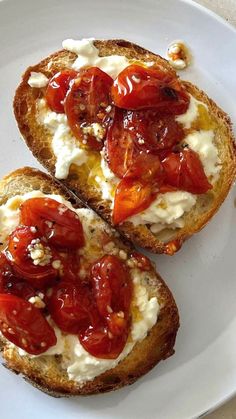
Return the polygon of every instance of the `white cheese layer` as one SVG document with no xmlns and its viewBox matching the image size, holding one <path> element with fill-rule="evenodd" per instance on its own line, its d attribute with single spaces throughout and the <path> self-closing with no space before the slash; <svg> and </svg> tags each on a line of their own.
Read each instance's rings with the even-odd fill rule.
<svg viewBox="0 0 236 419">
<path fill-rule="evenodd" d="M 195 205 L 196 201 L 196 196 L 188 192 L 182 191 L 178 191 L 174 192 L 168 192 L 164 194 L 160 194 L 156 199 L 147 209 L 143 211 L 138 214 L 128 218 L 127 221 L 131 221 L 134 225 L 147 224 L 151 224 L 151 231 L 154 233 L 158 233 L 163 227 L 168 226 L 172 228 L 180 228 L 184 226 L 184 222 L 182 218 L 183 214 L 191 210 L 191 208 Z"/>
<path fill-rule="evenodd" d="M 71 131 L 67 122 L 67 118 L 65 114 L 56 113 L 50 110 L 47 105 L 45 99 L 39 99 L 36 104 L 37 108 L 38 122 L 43 125 L 51 132 L 52 136 L 52 146 L 53 152 L 56 158 L 55 173 L 55 177 L 58 179 L 63 179 L 67 178 L 71 164 L 73 163 L 79 166 L 86 162 L 88 156 L 87 151 L 79 146 L 79 141 L 73 135 Z"/>
<path fill-rule="evenodd" d="M 28 80 L 28 84 L 32 87 L 37 88 L 41 88 L 47 86 L 49 80 L 48 79 L 43 73 L 39 72 L 31 72 Z"/>
<path fill-rule="evenodd" d="M 101 189 L 102 199 L 111 201 L 111 208 L 113 207 L 114 199 L 114 189 L 119 182 L 120 180 L 110 169 L 104 157 L 104 150 L 102 150 L 101 153 L 101 167 L 103 175 L 103 178 L 99 178 L 99 184 Z"/>
<path fill-rule="evenodd" d="M 143 285 L 147 280 L 148 277 L 151 282 L 153 279 L 153 274 L 141 271 L 136 268 L 130 269 L 131 275 L 134 285 L 134 292 L 132 305 L 139 314 L 138 319 L 133 317 L 130 337 L 119 357 L 113 360 L 103 359 L 96 358 L 88 353 L 82 346 L 79 341 L 77 336 L 63 333 L 55 326 L 50 318 L 47 318 L 54 328 L 58 343 L 39 356 L 62 355 L 62 365 L 67 371 L 69 379 L 73 379 L 81 384 L 96 377 L 107 370 L 113 368 L 130 353 L 136 343 L 140 342 L 146 337 L 149 330 L 153 327 L 157 320 L 160 308 L 158 301 L 156 297 L 149 298 L 146 287 Z M 74 209 L 71 204 L 59 195 L 45 195 L 39 191 L 33 191 L 20 196 L 16 196 L 9 199 L 5 205 L 0 206 L 0 241 L 4 243 L 7 237 L 19 223 L 19 208 L 21 203 L 29 198 L 46 196 L 56 200 L 65 205 L 78 214 L 83 225 L 86 242 L 86 247 L 83 253 L 92 255 L 92 251 L 87 250 L 91 239 L 91 228 L 98 229 L 103 232 L 110 229 L 91 209 Z M 23 356 L 35 357 L 18 348 L 19 354 Z M 95 241 L 97 236 L 95 235 Z M 95 253 L 95 259 L 97 258 Z"/>
<path fill-rule="evenodd" d="M 179 115 L 175 118 L 177 122 L 181 123 L 185 129 L 190 129 L 192 124 L 198 116 L 198 105 L 202 105 L 203 106 L 207 109 L 207 107 L 204 103 L 199 101 L 191 95 L 190 96 L 190 101 L 189 106 L 187 110 L 184 114 Z"/>
<path fill-rule="evenodd" d="M 112 55 L 103 57 L 99 57 L 99 52 L 93 43 L 94 39 L 86 39 L 78 40 L 68 39 L 62 42 L 63 48 L 78 55 L 78 57 L 75 61 L 72 66 L 76 70 L 83 68 L 97 66 L 106 73 L 110 75 L 114 80 L 122 70 L 130 64 L 126 57 L 118 55 Z"/>
<path fill-rule="evenodd" d="M 214 183 L 218 178 L 221 167 L 220 161 L 217 148 L 214 143 L 214 130 L 201 130 L 199 131 L 195 131 L 191 133 L 186 136 L 184 142 L 189 145 L 190 148 L 198 154 L 203 165 L 206 176 Z"/>
</svg>

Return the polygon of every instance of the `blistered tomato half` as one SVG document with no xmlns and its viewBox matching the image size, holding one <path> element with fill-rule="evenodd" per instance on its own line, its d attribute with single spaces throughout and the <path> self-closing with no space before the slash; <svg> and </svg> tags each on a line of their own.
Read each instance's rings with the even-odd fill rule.
<svg viewBox="0 0 236 419">
<path fill-rule="evenodd" d="M 69 126 L 76 138 L 89 148 L 98 151 L 102 149 L 105 138 L 107 126 L 109 119 L 109 110 L 111 107 L 110 91 L 113 81 L 111 77 L 97 67 L 91 67 L 85 70 L 81 70 L 68 92 L 65 99 L 65 112 L 67 116 Z"/>
<path fill-rule="evenodd" d="M 149 108 L 155 108 L 161 113 L 176 115 L 185 113 L 188 108 L 190 99 L 188 94 L 181 84 L 177 77 L 172 72 L 168 72 L 156 67 L 149 68 L 135 64 L 132 64 L 124 69 L 117 77 L 112 87 L 112 98 L 115 106 L 125 109 L 133 110 L 137 110 Z"/>
</svg>

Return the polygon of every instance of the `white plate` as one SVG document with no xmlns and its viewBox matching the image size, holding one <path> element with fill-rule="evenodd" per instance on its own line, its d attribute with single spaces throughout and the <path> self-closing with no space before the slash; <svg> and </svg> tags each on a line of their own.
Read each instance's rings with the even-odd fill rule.
<svg viewBox="0 0 236 419">
<path fill-rule="evenodd" d="M 134 385 L 111 394 L 86 398 L 54 399 L 43 394 L 0 366 L 0 395 L 1 417 L 10 419 L 47 418 L 68 419 L 79 418 L 121 418 L 125 419 L 154 418 L 181 419 L 195 417 L 212 408 L 232 395 L 236 389 L 236 359 L 235 355 L 236 335 L 236 282 L 235 277 L 236 209 L 234 205 L 235 191 L 234 189 L 217 215 L 203 231 L 189 241 L 177 255 L 171 258 L 164 256 L 156 257 L 158 268 L 173 292 L 180 310 L 181 326 L 176 345 L 176 354 L 167 361 L 162 363 Z M 236 31 L 217 16 L 191 2 L 172 0 L 64 0 L 41 0 L 37 2 L 30 0 L 0 1 L 0 37 L 1 43 L 0 66 L 0 136 L 1 140 L 0 165 L 1 175 L 22 165 L 38 165 L 21 141 L 12 112 L 12 98 L 21 74 L 26 67 L 59 48 L 63 39 L 69 37 L 126 38 L 163 55 L 169 42 L 175 39 L 183 39 L 191 46 L 195 64 L 181 76 L 198 84 L 228 112 L 234 121 L 236 117 L 236 84 L 235 71 Z"/>
</svg>

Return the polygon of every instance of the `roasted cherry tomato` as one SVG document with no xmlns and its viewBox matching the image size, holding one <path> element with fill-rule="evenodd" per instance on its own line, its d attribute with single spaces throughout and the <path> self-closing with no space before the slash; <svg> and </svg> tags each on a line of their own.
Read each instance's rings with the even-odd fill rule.
<svg viewBox="0 0 236 419">
<path fill-rule="evenodd" d="M 12 294 L 27 300 L 31 297 L 35 295 L 35 290 L 30 284 L 26 282 L 21 278 L 17 277 L 13 271 L 12 267 L 6 257 L 4 253 L 0 253 L 0 293 Z"/>
<path fill-rule="evenodd" d="M 123 262 L 118 257 L 111 255 L 106 255 L 92 265 L 91 272 L 91 280 L 93 285 L 94 295 L 99 312 L 101 316 L 107 319 L 110 331 L 115 335 L 122 334 L 128 323 L 129 317 L 129 312 L 132 293 L 132 282 L 128 272 Z"/>
<path fill-rule="evenodd" d="M 116 108 L 113 121 L 108 128 L 107 139 L 106 143 L 105 143 L 108 162 L 109 167 L 116 176 L 122 178 L 132 163 L 135 155 L 138 153 L 135 150 L 135 145 L 133 139 L 128 130 L 126 124 L 126 112 Z"/>
<path fill-rule="evenodd" d="M 179 123 L 178 124 L 173 115 L 164 115 L 160 116 L 158 112 L 154 109 L 148 109 L 150 110 L 134 111 L 128 111 L 126 117 L 125 125 L 127 126 L 130 135 L 135 143 L 135 146 L 140 150 L 146 151 L 157 154 L 164 150 L 169 150 L 184 138 L 184 132 Z"/>
<path fill-rule="evenodd" d="M 20 222 L 25 225 L 37 227 L 42 235 L 45 236 L 49 243 L 55 247 L 60 249 L 67 248 L 72 249 L 82 247 L 84 244 L 83 228 L 78 216 L 75 212 L 71 210 L 64 205 L 50 198 L 32 198 L 22 202 L 21 209 Z"/>
<path fill-rule="evenodd" d="M 193 150 L 185 149 L 178 153 L 171 153 L 163 160 L 162 164 L 166 173 L 166 183 L 175 187 L 182 190 L 190 192 L 196 194 L 200 194 L 205 193 L 213 187 L 209 182 L 205 174 L 203 166 L 197 154 Z"/>
<path fill-rule="evenodd" d="M 121 108 L 133 110 L 150 108 L 155 108 L 161 113 L 176 115 L 184 113 L 188 108 L 190 99 L 188 94 L 181 84 L 177 77 L 172 72 L 168 72 L 156 67 L 148 68 L 136 64 L 132 64 L 124 69 L 117 77 L 113 84 L 111 92 L 113 101 L 115 105 Z"/>
<path fill-rule="evenodd" d="M 130 163 L 130 167 L 125 174 L 123 178 L 116 187 L 113 214 L 113 220 L 114 224 L 118 224 L 122 222 L 127 218 L 144 210 L 153 202 L 165 180 L 165 173 L 159 160 L 158 156 L 146 153 L 147 152 L 140 152 L 134 159 L 133 163 Z"/>
<path fill-rule="evenodd" d="M 52 111 L 59 113 L 64 113 L 64 101 L 65 97 L 70 85 L 71 81 L 74 80 L 77 75 L 76 71 L 69 69 L 57 73 L 50 79 L 46 91 L 46 100 L 48 104 Z"/>
<path fill-rule="evenodd" d="M 107 327 L 103 325 L 96 328 L 89 328 L 82 332 L 79 336 L 80 342 L 82 345 L 89 353 L 97 358 L 110 359 L 114 359 L 118 357 L 124 348 L 127 341 L 129 329 L 125 330 L 122 335 L 118 336 L 113 336 Z"/>
<path fill-rule="evenodd" d="M 67 333 L 78 334 L 83 328 L 83 330 L 92 325 L 96 324 L 97 320 L 100 318 L 93 302 L 93 297 L 88 285 L 84 285 L 67 282 L 62 282 L 62 283 L 53 288 L 53 293 L 48 302 L 48 306 L 50 314 L 55 323 L 59 326 L 60 329 Z"/>
<path fill-rule="evenodd" d="M 101 150 L 103 147 L 103 141 L 105 137 L 106 129 L 109 118 L 108 106 L 110 107 L 111 100 L 110 97 L 110 91 L 113 81 L 111 77 L 97 67 L 91 67 L 85 70 L 81 70 L 68 92 L 65 99 L 65 112 L 67 116 L 69 125 L 73 133 L 77 139 L 85 144 L 90 148 L 94 150 Z"/>
<path fill-rule="evenodd" d="M 35 288 L 41 288 L 51 284 L 57 275 L 57 271 L 52 266 L 52 262 L 55 258 L 51 250 L 38 233 L 32 232 L 32 228 L 28 226 L 18 226 L 9 237 L 7 250 L 6 251 L 6 255 L 12 266 L 15 273 L 29 283 Z M 41 255 L 44 256 L 40 262 Z"/>
<path fill-rule="evenodd" d="M 50 347 L 56 344 L 57 340 L 54 330 L 49 324 L 41 312 L 30 303 L 16 296 L 7 294 L 0 294 L 0 329 L 2 333 L 8 340 L 32 355 L 38 355 L 46 351 Z"/>
<path fill-rule="evenodd" d="M 63 253 L 60 253 L 60 261 L 62 266 L 61 273 L 61 278 L 63 281 L 77 283 L 82 281 L 79 277 L 80 263 L 80 256 L 76 250 L 74 251 L 67 252 Z"/>
<path fill-rule="evenodd" d="M 116 188 L 114 204 L 113 215 L 113 222 L 115 225 L 121 223 L 129 217 L 138 213 L 148 208 L 155 199 L 158 193 L 158 187 L 154 186 L 150 183 L 140 180 L 135 179 L 123 178 L 119 183 Z"/>
<path fill-rule="evenodd" d="M 132 252 L 131 257 L 132 258 L 133 258 L 137 261 L 138 265 L 138 268 L 144 271 L 150 271 L 152 269 L 152 265 L 150 259 L 149 259 L 145 256 L 144 255 L 137 252 Z"/>
<path fill-rule="evenodd" d="M 145 181 L 149 183 L 154 184 L 154 183 L 159 186 L 163 184 L 165 177 L 165 173 L 163 169 L 162 165 L 157 155 L 150 154 L 146 152 L 142 151 L 138 154 L 137 154 L 126 173 L 125 172 L 124 178 L 130 178 Z"/>
<path fill-rule="evenodd" d="M 160 118 L 156 111 L 146 110 L 148 111 L 126 111 L 116 108 L 113 121 L 108 129 L 107 140 L 105 144 L 108 164 L 113 173 L 120 178 L 124 176 L 133 164 L 140 152 L 144 152 L 154 154 L 163 159 L 169 154 L 171 150 L 183 137 L 183 130 L 175 120 L 173 116 L 164 116 Z"/>
</svg>

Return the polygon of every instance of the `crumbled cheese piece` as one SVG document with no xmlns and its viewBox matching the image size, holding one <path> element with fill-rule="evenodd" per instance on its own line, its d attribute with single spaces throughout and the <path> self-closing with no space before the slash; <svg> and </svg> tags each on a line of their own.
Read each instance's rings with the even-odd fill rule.
<svg viewBox="0 0 236 419">
<path fill-rule="evenodd" d="M 51 251 L 49 247 L 48 246 L 44 246 L 40 241 L 40 239 L 35 239 L 31 241 L 31 242 L 27 249 L 28 249 L 29 253 L 29 255 L 33 261 L 33 265 L 45 266 L 49 264 L 52 257 Z"/>
<path fill-rule="evenodd" d="M 43 308 L 45 307 L 45 303 L 42 300 L 39 295 L 37 296 L 38 295 L 31 297 L 30 297 L 28 301 L 32 304 L 37 308 Z"/>
<path fill-rule="evenodd" d="M 110 105 L 108 105 L 105 110 L 108 114 L 112 109 L 112 106 Z"/>
<path fill-rule="evenodd" d="M 79 272 L 79 276 L 81 279 L 85 279 L 87 274 L 86 270 L 83 268 L 81 268 Z"/>
<path fill-rule="evenodd" d="M 31 225 L 30 230 L 32 233 L 36 233 L 37 231 L 36 227 L 32 226 Z"/>
<path fill-rule="evenodd" d="M 65 213 L 67 211 L 67 207 L 63 205 L 61 205 L 58 207 L 58 211 L 60 215 L 64 215 L 62 214 Z"/>
<path fill-rule="evenodd" d="M 48 79 L 43 73 L 38 72 L 31 72 L 28 80 L 28 84 L 32 87 L 39 88 L 45 87 L 48 83 L 49 80 Z"/>
<path fill-rule="evenodd" d="M 49 228 L 52 228 L 53 226 L 53 222 L 48 220 L 46 220 L 45 223 Z"/>
<path fill-rule="evenodd" d="M 63 266 L 62 265 L 60 260 L 54 260 L 52 263 L 52 267 L 55 269 L 59 269 Z"/>
<path fill-rule="evenodd" d="M 120 250 L 119 253 L 119 257 L 124 260 L 128 259 L 127 258 L 127 254 L 124 250 Z"/>
<path fill-rule="evenodd" d="M 95 137 L 97 141 L 102 141 L 105 135 L 105 130 L 102 126 L 101 124 L 97 123 L 92 123 L 92 124 L 88 126 L 82 127 L 82 130 L 85 135 L 90 135 Z"/>
<path fill-rule="evenodd" d="M 115 243 L 111 241 L 111 242 L 106 243 L 103 247 L 104 252 L 108 252 L 107 253 L 111 251 L 115 248 Z"/>
</svg>

